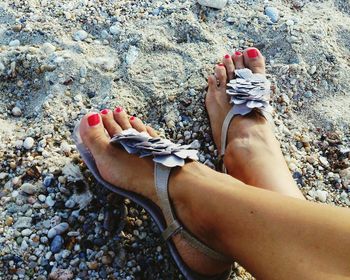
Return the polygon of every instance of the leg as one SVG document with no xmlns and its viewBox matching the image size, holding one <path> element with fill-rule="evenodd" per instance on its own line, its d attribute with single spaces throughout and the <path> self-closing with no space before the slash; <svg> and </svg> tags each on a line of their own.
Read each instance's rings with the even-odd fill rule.
<svg viewBox="0 0 350 280">
<path fill-rule="evenodd" d="M 350 241 L 350 210 L 322 205 L 291 198 L 247 185 L 227 175 L 218 173 L 197 162 L 192 162 L 173 171 L 170 180 L 169 193 L 179 220 L 197 237 L 212 247 L 237 260 L 258 277 L 264 279 L 350 279 L 350 266 L 348 265 Z M 89 114 L 83 118 L 80 128 L 80 132 L 83 140 L 93 154 L 100 172 L 107 181 L 143 195 L 157 203 L 153 179 L 153 162 L 146 158 L 142 159 L 128 154 L 121 150 L 110 145 L 99 114 Z M 201 272 L 218 267 L 211 262 L 207 268 L 204 258 L 199 262 L 193 262 L 195 252 L 182 241 L 180 236 L 176 236 L 175 242 L 187 263 Z M 116 130 L 122 129 L 121 122 L 113 122 L 111 111 L 103 116 L 103 121 L 107 128 Z M 148 129 L 137 119 L 131 119 L 129 124 L 142 130 Z M 125 118 L 126 114 L 115 118 Z M 222 269 L 225 264 L 217 264 Z"/>
<path fill-rule="evenodd" d="M 254 112 L 245 117 L 236 116 L 231 123 L 228 134 L 228 139 L 224 162 L 229 174 L 234 177 L 248 184 L 277 192 L 294 197 L 305 199 L 293 179 L 284 159 L 278 142 L 274 135 L 269 123 L 262 117 Z M 238 69 L 246 67 L 250 69 L 255 73 L 265 74 L 265 61 L 262 55 L 257 49 L 251 48 L 242 53 L 236 52 L 233 57 L 226 55 L 223 64 L 216 66 L 215 75 L 208 78 L 209 88 L 206 100 L 206 105 L 210 119 L 214 141 L 220 150 L 221 129 L 224 119 L 231 106 L 228 102 L 226 91 L 226 85 L 227 81 L 233 78 L 235 68 Z M 220 85 L 216 86 L 218 78 Z"/>
</svg>

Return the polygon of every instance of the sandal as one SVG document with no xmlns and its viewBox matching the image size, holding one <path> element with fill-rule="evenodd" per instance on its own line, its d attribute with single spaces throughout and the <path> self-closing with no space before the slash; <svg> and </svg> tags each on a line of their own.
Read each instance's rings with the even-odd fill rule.
<svg viewBox="0 0 350 280">
<path fill-rule="evenodd" d="M 168 192 L 168 183 L 170 172 L 173 167 L 184 166 L 186 159 L 193 160 L 198 160 L 197 151 L 192 149 L 191 145 L 181 145 L 175 144 L 166 139 L 154 138 L 145 132 L 139 132 L 132 128 L 123 131 L 111 139 L 110 144 L 120 146 L 127 152 L 131 154 L 135 154 L 141 157 L 153 156 L 153 160 L 155 163 L 155 170 L 154 175 L 157 195 L 158 195 L 161 207 L 160 207 L 150 200 L 136 193 L 125 190 L 106 182 L 99 173 L 93 157 L 82 141 L 79 132 L 79 123 L 74 130 L 73 137 L 78 150 L 83 160 L 99 183 L 110 190 L 129 199 L 143 207 L 151 216 L 159 228 L 169 248 L 171 255 L 185 278 L 191 280 L 215 280 L 228 279 L 231 269 L 219 275 L 211 277 L 203 276 L 193 271 L 184 263 L 175 246 L 171 238 L 173 236 L 179 234 L 192 246 L 208 256 L 214 259 L 227 262 L 233 261 L 208 247 L 188 232 L 184 228 L 176 218 L 172 209 Z"/>
<path fill-rule="evenodd" d="M 264 117 L 273 125 L 273 120 L 272 116 L 273 110 L 269 103 L 270 99 L 270 89 L 271 85 L 270 81 L 266 79 L 265 75 L 261 74 L 253 74 L 251 70 L 246 68 L 235 70 L 236 78 L 230 81 L 227 85 L 227 91 L 226 91 L 230 98 L 230 102 L 233 106 L 227 114 L 223 123 L 221 134 L 220 164 L 222 168 L 222 172 L 227 173 L 223 160 L 226 148 L 228 130 L 231 122 L 235 116 L 239 115 L 243 116 L 255 111 Z"/>
</svg>

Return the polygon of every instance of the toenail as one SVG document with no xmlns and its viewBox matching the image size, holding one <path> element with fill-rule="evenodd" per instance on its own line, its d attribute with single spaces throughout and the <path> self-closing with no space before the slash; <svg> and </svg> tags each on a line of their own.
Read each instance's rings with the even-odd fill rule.
<svg viewBox="0 0 350 280">
<path fill-rule="evenodd" d="M 255 49 L 249 49 L 248 51 L 247 49 L 247 54 L 249 58 L 256 58 L 259 54 L 257 50 Z"/>
<path fill-rule="evenodd" d="M 88 122 L 89 126 L 94 126 L 100 123 L 100 117 L 98 113 L 97 113 L 90 115 L 88 118 Z"/>
<path fill-rule="evenodd" d="M 134 115 L 133 117 L 132 115 L 130 118 L 130 121 L 134 121 L 135 119 Z"/>
<path fill-rule="evenodd" d="M 109 110 L 107 109 L 103 109 L 101 112 L 101 114 L 105 115 L 108 114 Z"/>
<path fill-rule="evenodd" d="M 224 64 L 223 63 L 219 63 L 218 66 L 224 66 Z"/>
<path fill-rule="evenodd" d="M 238 56 L 242 55 L 242 53 L 238 51 L 237 52 L 236 50 L 235 55 Z"/>
<path fill-rule="evenodd" d="M 224 57 L 226 58 L 224 59 L 229 59 L 230 57 L 229 53 L 228 55 L 227 53 Z"/>
<path fill-rule="evenodd" d="M 123 108 L 121 107 L 116 107 L 115 112 L 119 113 L 123 111 Z"/>
</svg>

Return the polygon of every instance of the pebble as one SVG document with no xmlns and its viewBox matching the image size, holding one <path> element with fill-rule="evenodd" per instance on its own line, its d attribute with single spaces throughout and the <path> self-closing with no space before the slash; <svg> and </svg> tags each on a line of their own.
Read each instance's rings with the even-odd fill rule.
<svg viewBox="0 0 350 280">
<path fill-rule="evenodd" d="M 94 261 L 90 262 L 87 262 L 87 265 L 89 269 L 93 270 L 97 270 L 99 265 L 98 266 L 98 262 Z"/>
<path fill-rule="evenodd" d="M 61 234 L 68 230 L 69 226 L 69 224 L 65 222 L 64 222 L 62 223 L 61 223 L 55 226 L 48 231 L 47 235 L 50 239 L 56 236 L 57 235 Z"/>
<path fill-rule="evenodd" d="M 102 260 L 101 258 L 102 264 L 108 265 L 112 263 L 112 259 L 110 255 L 106 255 L 102 256 Z"/>
<path fill-rule="evenodd" d="M 20 41 L 16 39 L 17 40 L 13 40 L 9 42 L 9 46 L 12 47 L 16 47 L 20 46 Z"/>
<path fill-rule="evenodd" d="M 274 7 L 269 6 L 265 8 L 265 14 L 268 16 L 272 23 L 277 23 L 279 19 L 279 13 L 278 9 Z"/>
<path fill-rule="evenodd" d="M 313 94 L 311 91 L 307 91 L 304 93 L 304 97 L 309 98 L 310 98 L 314 95 Z"/>
<path fill-rule="evenodd" d="M 46 196 L 42 194 L 41 193 L 38 197 L 39 201 L 44 202 L 45 202 L 46 198 Z"/>
<path fill-rule="evenodd" d="M 65 202 L 65 206 L 66 208 L 70 208 L 71 209 L 72 207 L 73 209 L 76 204 L 74 200 L 70 199 Z"/>
<path fill-rule="evenodd" d="M 49 207 L 53 207 L 55 204 L 55 202 L 50 195 L 48 197 L 47 195 L 45 202 Z"/>
<path fill-rule="evenodd" d="M 120 32 L 120 27 L 118 25 L 115 25 L 111 26 L 109 30 L 111 34 L 116 35 Z"/>
<path fill-rule="evenodd" d="M 323 166 L 328 168 L 330 165 L 327 159 L 328 158 L 326 158 L 322 156 L 320 156 L 319 159 L 319 161 Z"/>
<path fill-rule="evenodd" d="M 339 174 L 341 178 L 342 184 L 344 188 L 350 190 L 350 167 L 346 168 L 348 169 L 344 169 L 339 172 Z"/>
<path fill-rule="evenodd" d="M 14 107 L 12 110 L 12 115 L 18 117 L 22 115 L 22 112 L 20 108 L 18 107 Z"/>
<path fill-rule="evenodd" d="M 38 190 L 38 188 L 32 184 L 28 183 L 24 183 L 20 188 L 21 191 L 25 193 L 30 195 L 35 194 Z"/>
<path fill-rule="evenodd" d="M 14 228 L 18 229 L 23 228 L 27 228 L 31 227 L 32 219 L 31 217 L 19 217 L 14 225 Z"/>
<path fill-rule="evenodd" d="M 56 47 L 50 43 L 48 42 L 47 42 L 43 44 L 42 47 L 42 51 L 47 54 L 49 55 L 50 54 L 54 53 L 56 51 Z"/>
<path fill-rule="evenodd" d="M 328 192 L 326 191 L 320 190 L 316 190 L 316 195 L 319 201 L 324 202 L 322 203 L 326 202 L 328 194 Z"/>
<path fill-rule="evenodd" d="M 309 71 L 310 75 L 312 75 L 316 73 L 317 68 L 314 64 L 313 67 L 312 65 Z"/>
<path fill-rule="evenodd" d="M 72 280 L 74 277 L 74 275 L 72 271 L 68 269 L 57 269 L 49 274 L 49 280 Z M 76 279 L 78 279 L 77 277 Z"/>
<path fill-rule="evenodd" d="M 79 41 L 84 41 L 86 38 L 87 40 L 88 34 L 87 32 L 83 30 L 81 30 L 77 31 L 75 34 L 74 32 L 73 38 L 74 40 Z"/>
<path fill-rule="evenodd" d="M 56 235 L 53 239 L 51 243 L 50 248 L 51 252 L 55 254 L 56 253 L 57 253 L 61 250 L 63 243 L 64 245 L 64 240 L 61 235 Z"/>
<path fill-rule="evenodd" d="M 23 147 L 28 150 L 32 148 L 34 144 L 34 139 L 32 137 L 27 137 L 24 141 L 23 143 Z"/>
<path fill-rule="evenodd" d="M 21 235 L 24 236 L 28 236 L 32 234 L 32 230 L 28 229 L 25 229 L 21 231 Z"/>
<path fill-rule="evenodd" d="M 6 218 L 6 222 L 4 223 L 8 226 L 11 226 L 13 223 L 14 219 L 10 216 Z"/>
<path fill-rule="evenodd" d="M 209 7 L 217 9 L 222 9 L 226 6 L 227 2 L 227 0 L 198 0 L 198 3 L 203 6 Z"/>
</svg>

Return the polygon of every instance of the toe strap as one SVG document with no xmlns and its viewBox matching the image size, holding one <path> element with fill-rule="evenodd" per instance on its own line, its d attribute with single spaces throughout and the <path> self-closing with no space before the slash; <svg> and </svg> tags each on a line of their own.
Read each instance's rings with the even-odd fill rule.
<svg viewBox="0 0 350 280">
<path fill-rule="evenodd" d="M 210 248 L 196 238 L 183 228 L 181 224 L 177 221 L 174 215 L 169 197 L 168 190 L 168 183 L 171 169 L 163 165 L 155 163 L 155 181 L 156 189 L 162 211 L 168 227 L 164 230 L 162 234 L 163 238 L 167 241 L 173 236 L 177 234 L 181 234 L 186 241 L 193 247 L 197 249 L 206 255 L 212 258 L 220 261 L 231 262 L 231 260 L 219 253 Z"/>
</svg>

